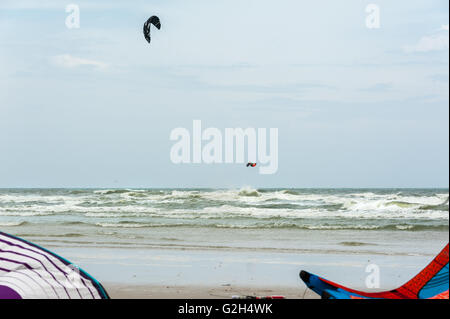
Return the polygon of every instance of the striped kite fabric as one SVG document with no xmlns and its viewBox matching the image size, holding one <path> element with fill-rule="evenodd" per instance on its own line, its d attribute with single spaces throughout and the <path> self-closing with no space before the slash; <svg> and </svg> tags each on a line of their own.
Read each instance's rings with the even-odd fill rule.
<svg viewBox="0 0 450 319">
<path fill-rule="evenodd" d="M 354 290 L 343 286 L 318 276 L 301 270 L 300 276 L 307 286 L 325 299 L 449 299 L 449 244 L 447 244 L 441 252 L 417 275 L 405 284 L 398 288 L 393 290 L 373 293 Z"/>
<path fill-rule="evenodd" d="M 39 246 L 14 236 L 0 232 L 0 299 L 109 299 L 108 295 L 100 283 L 84 271 L 65 259 Z"/>
</svg>

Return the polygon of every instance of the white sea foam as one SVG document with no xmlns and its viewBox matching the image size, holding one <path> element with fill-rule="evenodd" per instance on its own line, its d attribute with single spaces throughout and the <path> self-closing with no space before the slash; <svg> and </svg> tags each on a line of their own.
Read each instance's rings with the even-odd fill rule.
<svg viewBox="0 0 450 319">
<path fill-rule="evenodd" d="M 427 226 L 448 226 L 449 215 L 448 208 L 448 192 L 415 191 L 387 191 L 311 190 L 296 190 L 284 189 L 269 191 L 245 187 L 240 189 L 218 190 L 141 190 L 130 189 L 120 190 L 112 189 L 106 190 L 54 191 L 47 190 L 42 194 L 31 191 L 0 192 L 0 222 L 9 225 L 21 225 L 16 218 L 26 217 L 27 222 L 32 223 L 46 221 L 54 223 L 77 222 L 96 225 L 103 227 L 138 228 L 165 225 L 216 225 L 216 227 L 259 228 L 263 222 L 265 227 L 302 227 L 310 229 L 340 229 L 347 227 L 362 229 L 376 229 L 385 225 L 398 225 L 397 230 L 407 230 L 417 227 L 418 223 Z"/>
<path fill-rule="evenodd" d="M 20 221 L 18 222 L 0 222 L 0 226 L 3 227 L 11 227 L 23 225 L 26 222 Z"/>
</svg>

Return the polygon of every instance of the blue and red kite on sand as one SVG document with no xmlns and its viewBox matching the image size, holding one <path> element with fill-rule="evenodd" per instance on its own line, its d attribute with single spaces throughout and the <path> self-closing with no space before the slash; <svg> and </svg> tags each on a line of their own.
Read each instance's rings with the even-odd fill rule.
<svg viewBox="0 0 450 319">
<path fill-rule="evenodd" d="M 417 275 L 401 287 L 390 291 L 371 293 L 354 290 L 335 283 L 305 271 L 300 272 L 301 279 L 305 282 L 308 287 L 318 294 L 324 299 L 449 299 L 449 243 L 445 248 L 438 254 L 430 264 Z"/>
</svg>

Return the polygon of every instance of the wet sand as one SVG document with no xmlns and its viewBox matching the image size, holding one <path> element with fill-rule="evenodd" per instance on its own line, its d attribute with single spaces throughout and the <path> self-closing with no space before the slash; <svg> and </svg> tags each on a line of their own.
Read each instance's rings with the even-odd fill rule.
<svg viewBox="0 0 450 319">
<path fill-rule="evenodd" d="M 111 298 L 116 299 L 230 299 L 234 296 L 260 296 L 281 295 L 289 299 L 315 299 L 320 297 L 308 289 L 299 277 L 300 270 L 305 270 L 351 288 L 366 291 L 372 291 L 365 285 L 368 274 L 367 265 L 375 265 L 379 266 L 380 286 L 375 290 L 389 290 L 400 286 L 409 280 L 426 266 L 442 248 L 444 244 L 433 237 L 428 239 L 421 237 L 422 243 L 427 249 L 418 244 L 411 250 L 413 245 L 399 245 L 387 250 L 387 245 L 361 246 L 349 246 L 347 251 L 326 251 L 305 252 L 270 249 L 194 249 L 141 248 L 71 247 L 55 247 L 55 251 L 73 261 L 102 283 Z"/>
<path fill-rule="evenodd" d="M 320 297 L 310 290 L 305 290 L 305 286 L 296 288 L 290 287 L 245 287 L 228 285 L 220 286 L 168 286 L 146 285 L 140 285 L 110 284 L 106 283 L 104 286 L 112 299 L 230 299 L 234 296 L 283 296 L 288 299 L 317 299 Z"/>
</svg>

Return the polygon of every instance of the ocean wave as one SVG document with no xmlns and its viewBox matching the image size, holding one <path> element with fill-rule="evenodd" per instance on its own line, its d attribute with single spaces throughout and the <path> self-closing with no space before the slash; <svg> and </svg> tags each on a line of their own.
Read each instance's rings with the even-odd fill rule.
<svg viewBox="0 0 450 319">
<path fill-rule="evenodd" d="M 69 193 L 71 195 L 79 195 L 84 194 L 82 195 L 86 194 L 89 194 L 93 191 L 87 190 L 79 189 L 81 190 L 70 190 Z"/>
<path fill-rule="evenodd" d="M 355 242 L 351 241 L 349 242 L 340 242 L 339 245 L 346 246 L 355 247 L 362 246 L 375 245 L 373 244 L 361 242 Z"/>
<path fill-rule="evenodd" d="M 16 222 L 0 222 L 0 227 L 12 227 L 23 226 L 29 224 L 28 222 L 24 221 L 20 221 Z"/>
<path fill-rule="evenodd" d="M 239 205 L 235 203 L 226 204 L 210 202 L 187 204 L 168 205 L 164 204 L 142 205 L 122 203 L 116 206 L 107 201 L 106 206 L 75 205 L 64 205 L 44 207 L 26 207 L 0 208 L 0 216 L 21 216 L 25 217 L 54 216 L 78 216 L 105 218 L 130 217 L 150 217 L 174 218 L 242 218 L 271 219 L 275 218 L 296 219 L 328 219 L 332 218 L 351 219 L 409 219 L 448 220 L 449 216 L 448 208 L 444 206 L 415 206 L 392 203 L 384 207 L 384 203 L 358 204 L 351 203 L 343 204 L 300 205 L 293 203 L 262 203 L 257 205 L 248 203 Z"/>
<path fill-rule="evenodd" d="M 255 189 L 253 189 L 248 187 L 246 188 L 242 188 L 238 193 L 239 196 L 250 197 L 259 197 L 262 195 Z"/>
<path fill-rule="evenodd" d="M 274 224 L 248 225 L 240 225 L 218 224 L 212 225 L 212 227 L 223 228 L 257 229 L 270 229 L 287 228 L 309 230 L 337 230 L 335 231 L 344 230 L 381 230 L 404 231 L 424 231 L 428 230 L 441 231 L 448 231 L 448 226 L 438 225 L 434 226 L 426 225 L 383 225 L 385 226 L 377 225 L 309 225 L 309 226 L 290 223 L 278 223 Z"/>
<path fill-rule="evenodd" d="M 269 219 L 275 218 L 298 219 L 322 219 L 326 218 L 357 219 L 425 219 L 448 220 L 449 216 L 448 212 L 440 211 L 417 211 L 413 212 L 402 210 L 392 211 L 342 210 L 329 210 L 312 208 L 302 209 L 268 209 L 257 207 L 242 207 L 227 205 L 222 206 L 208 207 L 198 210 L 172 210 L 165 213 L 162 209 L 159 214 L 169 217 L 175 215 L 179 217 L 184 215 L 189 216 L 195 215 L 201 218 L 213 217 L 220 218 L 226 218 L 241 217 Z"/>
<path fill-rule="evenodd" d="M 85 213 L 84 215 L 85 217 L 104 218 L 115 218 L 134 217 L 150 217 L 152 213 L 144 213 L 124 212 L 100 212 L 98 213 L 92 212 L 90 213 Z"/>
<path fill-rule="evenodd" d="M 388 206 L 396 206 L 400 208 L 408 208 L 415 207 L 420 204 L 414 203 L 412 203 L 400 201 L 390 201 L 392 202 L 387 202 L 383 205 Z"/>
<path fill-rule="evenodd" d="M 301 193 L 297 191 L 288 189 L 289 190 L 284 190 L 280 191 L 284 194 L 293 195 L 300 195 Z"/>
<path fill-rule="evenodd" d="M 190 228 L 247 229 L 292 229 L 314 231 L 342 231 L 346 230 L 363 231 L 383 231 L 387 230 L 394 231 L 448 231 L 449 227 L 448 223 L 433 222 L 425 220 L 421 222 L 417 220 L 393 222 L 389 222 L 385 220 L 381 223 L 376 220 L 348 220 L 346 223 L 339 219 L 331 220 L 291 219 L 240 219 L 236 218 L 224 219 L 217 218 L 213 219 L 181 219 L 153 218 L 149 219 L 125 217 L 127 219 L 112 219 L 104 218 L 104 221 L 94 219 L 74 220 L 65 221 L 61 220 L 54 220 L 45 222 L 46 227 L 56 227 L 69 230 L 68 234 L 83 234 L 82 228 L 98 227 L 103 228 L 175 228 L 179 227 Z M 42 222 L 38 220 L 30 220 L 24 221 L 4 221 L 0 222 L 0 226 L 9 227 L 42 227 Z"/>
<path fill-rule="evenodd" d="M 334 193 L 330 191 L 313 191 L 289 189 L 273 190 L 263 190 L 250 187 L 244 187 L 239 189 L 219 190 L 161 190 L 127 189 L 77 190 L 70 190 L 65 193 L 61 191 L 54 195 L 48 194 L 44 196 L 27 193 L 0 194 L 0 207 L 12 206 L 22 204 L 33 206 L 60 205 L 71 206 L 107 206 L 132 204 L 141 205 L 146 205 L 176 202 L 187 203 L 194 200 L 198 202 L 208 201 L 221 203 L 250 204 L 258 205 L 267 202 L 280 202 L 298 205 L 343 205 L 351 209 L 388 209 L 392 207 L 402 209 L 413 209 L 421 206 L 448 205 L 448 193 L 435 193 L 419 196 L 410 194 L 396 193 L 352 192 Z"/>
<path fill-rule="evenodd" d="M 122 194 L 132 192 L 134 191 L 130 189 L 108 189 L 106 190 L 98 190 L 94 191 L 94 194 L 109 195 L 118 194 Z"/>
<path fill-rule="evenodd" d="M 23 217 L 42 216 L 49 216 L 53 214 L 49 212 L 29 211 L 28 210 L 24 211 L 6 210 L 4 211 L 0 210 L 0 216 L 14 216 Z"/>
<path fill-rule="evenodd" d="M 26 238 L 27 237 L 32 237 L 51 238 L 78 238 L 83 237 L 86 235 L 79 233 L 63 233 L 59 234 L 35 233 L 18 233 L 17 236 L 20 237 Z"/>
<path fill-rule="evenodd" d="M 184 226 L 182 227 L 190 226 L 190 225 L 182 224 L 157 223 L 136 223 L 124 221 L 120 222 L 114 223 L 96 223 L 95 225 L 97 226 L 109 228 L 144 228 L 165 227 L 177 227 Z M 201 226 L 199 225 L 191 225 L 192 226 Z"/>
<path fill-rule="evenodd" d="M 447 198 L 443 203 L 435 205 L 428 205 L 420 206 L 419 209 L 424 210 L 434 210 L 445 211 L 449 211 L 449 197 L 447 197 Z"/>
<path fill-rule="evenodd" d="M 23 218 L 32 225 L 50 223 L 72 226 L 135 228 L 150 227 L 172 227 L 261 228 L 294 228 L 335 230 L 346 229 L 359 229 L 363 230 L 382 229 L 388 224 L 391 230 L 405 231 L 448 229 L 449 212 L 448 190 L 336 190 L 256 189 L 248 187 L 234 189 L 212 189 L 208 190 L 190 189 L 167 190 L 141 189 L 54 190 L 0 190 L 0 222 L 10 227 L 27 225 L 18 223 L 17 218 Z"/>
<path fill-rule="evenodd" d="M 160 222 L 137 222 L 129 220 L 128 221 L 89 223 L 83 223 L 81 224 L 105 228 L 177 228 L 181 227 L 186 228 L 206 228 L 239 229 L 291 229 L 315 231 L 325 231 L 329 230 L 340 231 L 348 230 L 365 231 L 371 231 L 373 230 L 384 231 L 448 231 L 448 225 L 407 224 L 370 225 L 370 224 L 334 224 L 311 225 L 281 221 L 277 222 L 257 223 L 224 223 L 220 222 L 204 223 L 190 223 L 178 222 L 174 223 Z M 74 223 L 69 224 L 74 225 Z"/>
</svg>

